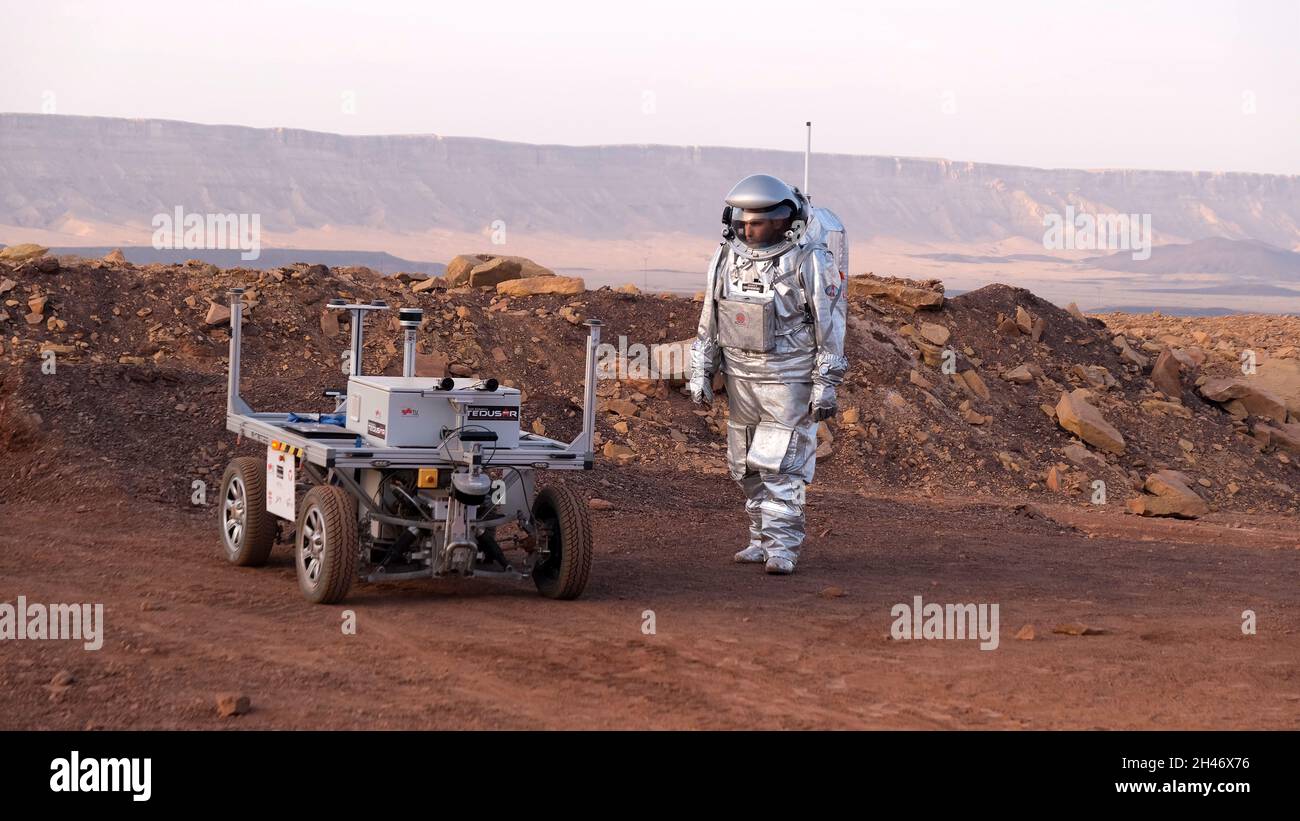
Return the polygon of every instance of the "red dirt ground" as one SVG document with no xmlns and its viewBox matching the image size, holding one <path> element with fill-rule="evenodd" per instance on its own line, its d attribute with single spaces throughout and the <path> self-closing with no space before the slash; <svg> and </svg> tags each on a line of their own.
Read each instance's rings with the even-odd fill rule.
<svg viewBox="0 0 1300 821">
<path fill-rule="evenodd" d="M 104 603 L 106 642 L 94 653 L 75 642 L 0 642 L 0 728 L 1300 728 L 1300 591 L 1295 583 L 1296 534 L 1287 518 L 1217 514 L 1196 522 L 1147 520 L 1070 505 L 1022 507 L 970 500 L 907 500 L 810 487 L 810 537 L 798 574 L 769 578 L 756 566 L 733 565 L 729 555 L 744 539 L 738 493 L 726 479 L 603 467 L 577 480 L 615 502 L 615 510 L 594 512 L 598 548 L 591 584 L 578 602 L 540 598 L 531 585 L 469 580 L 362 585 L 340 606 L 311 606 L 299 597 L 287 546 L 280 545 L 264 569 L 235 568 L 221 558 L 214 514 L 98 494 L 77 508 L 26 502 L 0 505 L 0 578 L 31 601 Z M 891 607 L 919 595 L 928 601 L 999 603 L 1001 646 L 981 652 L 976 641 L 890 640 Z M 254 709 L 236 718 L 218 718 L 214 696 L 227 691 L 249 695 Z M 1105 630 L 1102 635 L 1054 635 L 1052 627 L 1070 621 Z M 641 501 L 652 484 L 668 499 L 666 510 L 652 510 Z M 1241 611 L 1258 613 L 1259 635 L 1241 635 Z M 355 610 L 358 634 L 342 634 L 341 613 Z M 47 686 L 64 669 L 77 678 L 66 690 Z M 656 635 L 641 632 L 645 610 L 655 613 Z M 1013 638 L 1026 623 L 1037 629 L 1032 642 Z"/>
</svg>

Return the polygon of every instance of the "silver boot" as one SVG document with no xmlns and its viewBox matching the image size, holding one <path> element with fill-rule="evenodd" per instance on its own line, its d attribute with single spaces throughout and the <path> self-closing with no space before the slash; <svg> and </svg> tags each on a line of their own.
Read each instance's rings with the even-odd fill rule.
<svg viewBox="0 0 1300 821">
<path fill-rule="evenodd" d="M 793 573 L 795 569 L 795 561 L 784 556 L 774 555 L 767 559 L 765 566 L 765 570 L 768 574 L 783 575 L 788 575 Z"/>
<path fill-rule="evenodd" d="M 734 554 L 734 561 L 738 563 L 761 563 L 766 561 L 767 553 L 762 544 L 762 512 L 760 507 L 763 496 L 763 489 L 761 481 L 757 476 L 745 476 L 739 483 L 747 496 L 745 506 L 749 522 L 749 545 Z"/>
</svg>

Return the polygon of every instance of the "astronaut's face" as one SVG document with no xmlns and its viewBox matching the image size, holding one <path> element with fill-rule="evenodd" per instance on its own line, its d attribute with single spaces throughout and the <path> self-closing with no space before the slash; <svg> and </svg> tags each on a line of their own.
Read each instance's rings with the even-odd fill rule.
<svg viewBox="0 0 1300 821">
<path fill-rule="evenodd" d="M 745 220 L 743 238 L 746 244 L 758 247 L 767 246 L 778 240 L 782 233 L 781 226 L 782 221 L 767 219 Z"/>
<path fill-rule="evenodd" d="M 770 211 L 764 212 L 744 211 L 734 223 L 734 227 L 739 238 L 750 247 L 759 248 L 770 246 L 780 241 L 790 226 L 789 210 L 784 208 L 777 214 Z"/>
</svg>

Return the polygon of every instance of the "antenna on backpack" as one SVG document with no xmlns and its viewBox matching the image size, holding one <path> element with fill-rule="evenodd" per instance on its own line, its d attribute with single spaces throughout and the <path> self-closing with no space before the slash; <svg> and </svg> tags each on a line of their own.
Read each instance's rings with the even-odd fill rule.
<svg viewBox="0 0 1300 821">
<path fill-rule="evenodd" d="M 804 183 L 803 192 L 806 198 L 809 196 L 809 165 L 811 149 L 811 121 L 806 121 L 806 143 L 804 173 Z"/>
</svg>

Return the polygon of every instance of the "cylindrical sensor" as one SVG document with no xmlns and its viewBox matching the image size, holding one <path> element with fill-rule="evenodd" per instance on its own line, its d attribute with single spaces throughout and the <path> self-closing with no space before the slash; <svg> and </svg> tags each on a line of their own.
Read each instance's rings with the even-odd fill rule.
<svg viewBox="0 0 1300 821">
<path fill-rule="evenodd" d="M 418 308 L 400 308 L 398 315 L 399 324 L 405 331 L 404 347 L 403 376 L 409 378 L 415 376 L 416 342 L 416 334 L 422 320 L 423 310 Z"/>
</svg>

